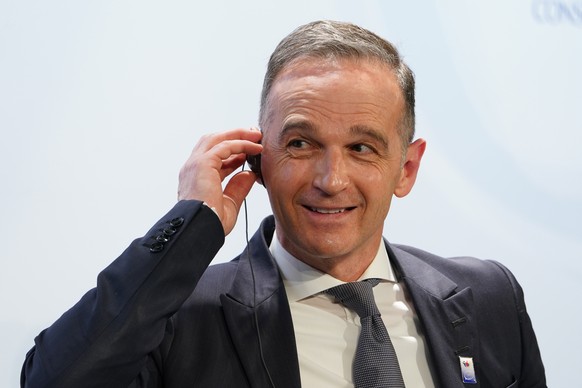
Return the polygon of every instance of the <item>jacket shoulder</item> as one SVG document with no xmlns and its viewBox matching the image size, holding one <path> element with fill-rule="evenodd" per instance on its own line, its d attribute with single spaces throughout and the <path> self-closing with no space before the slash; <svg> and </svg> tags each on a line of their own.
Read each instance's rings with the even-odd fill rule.
<svg viewBox="0 0 582 388">
<path fill-rule="evenodd" d="M 453 280 L 460 286 L 471 286 L 473 287 L 481 285 L 487 286 L 503 284 L 515 289 L 521 289 L 511 271 L 502 264 L 497 261 L 488 259 L 482 259 L 470 256 L 443 257 L 412 246 L 396 244 L 389 245 L 394 253 L 400 257 L 410 255 L 423 262 Z"/>
</svg>

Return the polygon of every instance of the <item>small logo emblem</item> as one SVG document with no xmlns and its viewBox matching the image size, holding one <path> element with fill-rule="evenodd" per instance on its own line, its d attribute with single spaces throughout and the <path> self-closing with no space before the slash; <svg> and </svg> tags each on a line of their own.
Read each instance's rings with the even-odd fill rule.
<svg viewBox="0 0 582 388">
<path fill-rule="evenodd" d="M 470 384 L 475 384 L 477 383 L 475 371 L 472 357 L 461 357 L 460 355 L 459 360 L 460 358 L 461 374 L 463 383 Z"/>
</svg>

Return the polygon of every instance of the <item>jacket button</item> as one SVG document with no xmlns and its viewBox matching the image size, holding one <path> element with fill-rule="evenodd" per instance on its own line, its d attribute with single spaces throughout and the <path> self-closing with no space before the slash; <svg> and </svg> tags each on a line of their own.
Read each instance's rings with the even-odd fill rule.
<svg viewBox="0 0 582 388">
<path fill-rule="evenodd" d="M 184 222 L 184 218 L 182 217 L 178 217 L 173 219 L 168 223 L 173 227 L 180 227 Z"/>
<path fill-rule="evenodd" d="M 154 242 L 150 247 L 150 252 L 155 253 L 162 251 L 164 247 L 164 244 L 160 242 Z"/>
<path fill-rule="evenodd" d="M 167 236 L 163 235 L 159 235 L 155 237 L 156 241 L 161 243 L 165 243 L 169 241 L 169 238 Z"/>
<path fill-rule="evenodd" d="M 177 232 L 177 229 L 173 227 L 169 226 L 169 227 L 164 228 L 162 232 L 163 232 L 164 235 L 168 237 L 171 236 Z"/>
</svg>

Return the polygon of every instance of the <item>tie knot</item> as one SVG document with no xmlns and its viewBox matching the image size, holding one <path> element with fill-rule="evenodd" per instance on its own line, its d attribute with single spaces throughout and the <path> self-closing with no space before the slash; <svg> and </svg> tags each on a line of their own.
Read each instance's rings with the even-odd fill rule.
<svg viewBox="0 0 582 388">
<path fill-rule="evenodd" d="M 363 281 L 352 282 L 333 287 L 325 291 L 327 293 L 334 296 L 336 299 L 346 307 L 356 312 L 361 319 L 370 316 L 378 315 L 380 314 L 375 302 L 373 292 L 373 287 L 377 285 L 380 281 L 379 279 L 367 279 Z"/>
</svg>

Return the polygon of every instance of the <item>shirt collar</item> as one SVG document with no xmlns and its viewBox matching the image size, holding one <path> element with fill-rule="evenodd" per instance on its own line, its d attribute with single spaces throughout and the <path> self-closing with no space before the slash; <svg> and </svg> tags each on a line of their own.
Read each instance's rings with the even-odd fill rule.
<svg viewBox="0 0 582 388">
<path fill-rule="evenodd" d="M 342 281 L 335 278 L 308 265 L 291 255 L 280 243 L 275 232 L 269 248 L 279 268 L 285 288 L 289 302 L 295 302 L 305 298 L 319 293 L 325 290 L 343 283 Z M 362 275 L 359 280 L 370 278 L 377 278 L 391 282 L 396 283 L 396 278 L 389 260 L 388 254 L 383 240 L 381 240 L 376 256 L 372 262 Z"/>
</svg>

